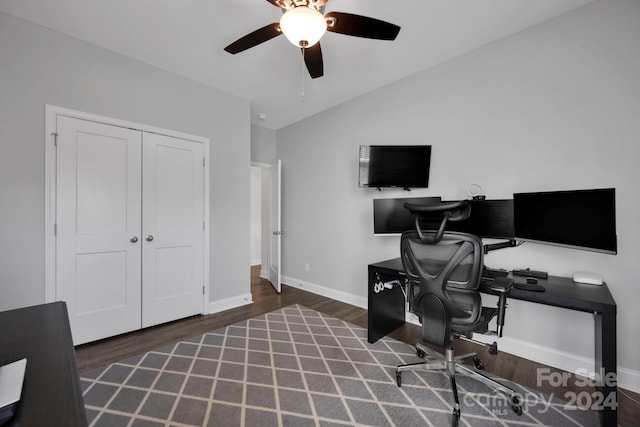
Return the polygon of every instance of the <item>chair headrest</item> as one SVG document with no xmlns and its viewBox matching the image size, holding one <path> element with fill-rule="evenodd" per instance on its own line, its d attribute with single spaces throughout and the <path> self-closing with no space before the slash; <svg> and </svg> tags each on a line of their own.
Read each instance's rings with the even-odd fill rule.
<svg viewBox="0 0 640 427">
<path fill-rule="evenodd" d="M 430 205 L 426 205 L 410 203 L 404 203 L 404 207 L 409 210 L 413 216 L 418 216 L 422 219 L 436 219 L 444 216 L 448 216 L 448 221 L 461 221 L 466 219 L 469 217 L 471 210 L 471 205 L 469 200 L 461 200 L 463 201 L 445 202 L 438 204 Z"/>
<path fill-rule="evenodd" d="M 466 219 L 470 216 L 471 208 L 469 199 L 455 202 L 448 202 L 432 205 L 423 205 L 408 203 L 404 203 L 404 207 L 408 209 L 415 220 L 416 230 L 421 240 L 426 243 L 435 244 L 441 240 L 448 221 L 461 221 Z M 436 219 L 440 220 L 440 224 L 436 233 L 424 233 L 420 225 L 420 220 Z"/>
</svg>

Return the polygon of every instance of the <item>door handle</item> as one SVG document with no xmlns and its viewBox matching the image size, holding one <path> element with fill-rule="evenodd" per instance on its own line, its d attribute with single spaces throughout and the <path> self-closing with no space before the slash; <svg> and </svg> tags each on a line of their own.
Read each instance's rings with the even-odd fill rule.
<svg viewBox="0 0 640 427">
<path fill-rule="evenodd" d="M 131 236 L 130 238 L 130 242 L 135 243 L 138 241 L 138 237 L 136 236 Z"/>
<path fill-rule="evenodd" d="M 154 238 L 153 235 L 146 235 L 145 238 L 145 240 L 149 242 L 153 241 Z"/>
</svg>

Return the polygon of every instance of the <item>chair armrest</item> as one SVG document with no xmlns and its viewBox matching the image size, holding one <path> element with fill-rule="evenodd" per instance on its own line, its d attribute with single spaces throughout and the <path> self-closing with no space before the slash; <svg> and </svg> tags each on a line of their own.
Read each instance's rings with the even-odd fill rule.
<svg viewBox="0 0 640 427">
<path fill-rule="evenodd" d="M 513 287 L 514 281 L 512 278 L 502 277 L 498 277 L 489 283 L 489 287 L 494 291 L 498 293 L 499 297 L 498 304 L 497 327 L 497 336 L 502 337 L 503 328 L 504 324 L 505 314 L 507 303 L 507 296 L 511 288 Z"/>
<path fill-rule="evenodd" d="M 501 293 L 508 293 L 511 289 L 513 287 L 514 281 L 512 278 L 504 277 L 497 277 L 486 284 L 492 290 Z"/>
</svg>

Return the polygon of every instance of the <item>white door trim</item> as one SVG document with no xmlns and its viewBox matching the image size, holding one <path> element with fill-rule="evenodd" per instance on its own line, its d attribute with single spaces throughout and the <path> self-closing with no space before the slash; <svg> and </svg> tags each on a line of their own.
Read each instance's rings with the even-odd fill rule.
<svg viewBox="0 0 640 427">
<path fill-rule="evenodd" d="M 209 301 L 209 251 L 210 235 L 209 212 L 210 142 L 209 138 L 189 134 L 142 124 L 51 105 L 45 105 L 45 133 L 44 137 L 45 145 L 45 303 L 56 301 L 56 248 L 54 232 L 56 221 L 56 151 L 55 147 L 57 124 L 57 117 L 62 116 L 90 121 L 137 130 L 143 132 L 153 133 L 203 143 L 205 160 L 204 175 L 204 216 L 203 279 L 204 289 L 202 309 L 203 314 L 208 313 Z"/>
</svg>

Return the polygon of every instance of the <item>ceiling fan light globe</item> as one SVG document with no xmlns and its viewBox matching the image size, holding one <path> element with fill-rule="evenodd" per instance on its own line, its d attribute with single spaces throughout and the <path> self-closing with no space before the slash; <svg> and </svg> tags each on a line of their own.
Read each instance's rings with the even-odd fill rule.
<svg viewBox="0 0 640 427">
<path fill-rule="evenodd" d="M 298 6 L 284 13 L 280 20 L 280 28 L 290 42 L 298 47 L 308 48 L 316 44 L 321 38 L 327 30 L 327 23 L 323 15 L 315 9 L 305 6 Z"/>
</svg>

